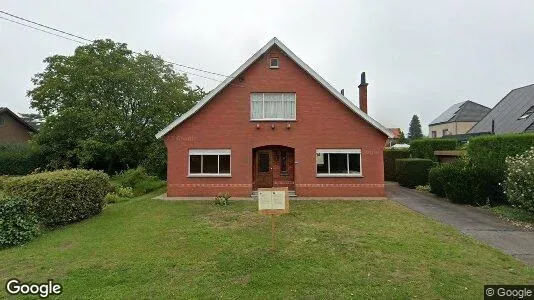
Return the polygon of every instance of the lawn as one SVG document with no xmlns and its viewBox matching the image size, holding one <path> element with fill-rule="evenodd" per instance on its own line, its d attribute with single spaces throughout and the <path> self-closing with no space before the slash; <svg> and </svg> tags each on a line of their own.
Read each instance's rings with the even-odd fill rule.
<svg viewBox="0 0 534 300">
<path fill-rule="evenodd" d="M 529 228 L 534 229 L 534 213 L 517 207 L 513 207 L 508 205 L 502 205 L 500 206 L 488 207 L 489 210 L 496 214 L 500 217 L 510 221 L 516 223 L 521 226 Z"/>
<path fill-rule="evenodd" d="M 52 231 L 24 246 L 0 251 L 0 279 L 3 285 L 8 278 L 16 277 L 24 281 L 43 282 L 50 278 L 63 285 L 63 297 L 104 298 L 402 298 L 481 298 L 483 284 L 525 284 L 534 282 L 534 270 L 506 255 L 461 234 L 452 228 L 435 222 L 390 201 L 327 201 L 291 202 L 291 213 L 278 218 L 279 251 L 272 253 L 268 251 L 270 244 L 270 217 L 258 215 L 255 201 L 237 201 L 226 207 L 216 206 L 209 202 L 168 202 L 150 199 L 155 193 L 107 207 L 102 214 L 85 221 Z"/>
</svg>

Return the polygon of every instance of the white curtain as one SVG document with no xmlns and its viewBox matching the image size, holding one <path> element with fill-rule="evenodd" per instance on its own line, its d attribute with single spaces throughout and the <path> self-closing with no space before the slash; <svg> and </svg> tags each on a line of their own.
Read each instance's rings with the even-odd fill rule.
<svg viewBox="0 0 534 300">
<path fill-rule="evenodd" d="M 261 93 L 252 93 L 251 98 L 251 119 L 262 119 L 263 117 L 263 94 Z"/>
<path fill-rule="evenodd" d="M 254 119 L 295 119 L 295 93 L 253 93 L 251 97 L 252 117 Z"/>
</svg>

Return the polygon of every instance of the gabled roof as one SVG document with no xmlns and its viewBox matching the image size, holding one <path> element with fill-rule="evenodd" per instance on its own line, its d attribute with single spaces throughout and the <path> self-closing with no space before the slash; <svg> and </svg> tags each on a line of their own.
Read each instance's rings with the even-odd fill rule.
<svg viewBox="0 0 534 300">
<path fill-rule="evenodd" d="M 9 114 L 12 118 L 16 120 L 23 125 L 30 131 L 33 132 L 37 132 L 38 130 L 38 129 L 34 127 L 34 126 L 27 122 L 16 114 L 6 107 L 0 107 L 0 114 L 1 116 L 4 112 L 5 113 Z"/>
<path fill-rule="evenodd" d="M 466 101 L 454 104 L 432 121 L 429 125 L 435 125 L 444 123 L 457 122 L 477 122 L 481 120 L 491 109 L 487 107 L 477 103 L 468 100 Z"/>
<path fill-rule="evenodd" d="M 492 132 L 492 120 L 494 120 L 494 132 L 498 134 L 501 133 L 522 133 L 531 130 L 534 126 L 534 113 L 525 118 L 521 118 L 527 111 L 530 107 L 534 106 L 534 84 L 530 85 L 514 89 L 507 94 L 502 100 L 498 102 L 492 110 L 468 132 L 468 134 L 477 133 L 488 133 Z"/>
<path fill-rule="evenodd" d="M 157 139 L 164 136 L 177 126 L 197 112 L 227 86 L 236 78 L 274 45 L 278 46 L 290 58 L 316 80 L 334 96 L 357 115 L 389 137 L 393 137 L 393 135 L 390 131 L 359 108 L 351 101 L 334 88 L 298 57 L 279 40 L 275 37 L 259 50 L 234 72 L 201 100 L 191 109 L 179 117 L 166 127 L 156 134 Z"/>
<path fill-rule="evenodd" d="M 392 138 L 399 138 L 401 133 L 401 129 L 399 128 L 387 128 L 388 130 L 392 132 L 393 136 Z"/>
</svg>

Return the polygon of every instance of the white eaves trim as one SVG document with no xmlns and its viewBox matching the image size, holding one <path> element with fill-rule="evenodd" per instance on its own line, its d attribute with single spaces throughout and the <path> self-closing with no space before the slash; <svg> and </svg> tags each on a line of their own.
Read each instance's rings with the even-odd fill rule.
<svg viewBox="0 0 534 300">
<path fill-rule="evenodd" d="M 393 133 L 385 127 L 365 113 L 352 102 L 334 88 L 298 57 L 279 40 L 275 37 L 259 50 L 234 72 L 209 93 L 192 108 L 156 134 L 156 138 L 160 138 L 167 134 L 174 128 L 197 112 L 233 80 L 257 60 L 257 59 L 274 45 L 276 45 L 292 59 L 298 65 L 305 70 L 316 80 L 332 94 L 355 113 L 361 117 L 370 124 L 382 132 L 390 138 L 394 137 Z"/>
</svg>

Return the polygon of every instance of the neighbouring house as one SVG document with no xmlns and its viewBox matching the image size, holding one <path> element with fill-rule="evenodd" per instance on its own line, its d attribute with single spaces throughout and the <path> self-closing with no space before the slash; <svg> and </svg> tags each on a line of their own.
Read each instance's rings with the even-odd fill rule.
<svg viewBox="0 0 534 300">
<path fill-rule="evenodd" d="M 398 143 L 401 135 L 401 129 L 399 128 L 388 128 L 388 129 L 393 135 L 393 137 L 387 139 L 386 144 L 387 147 L 391 147 L 394 145 Z"/>
<path fill-rule="evenodd" d="M 534 132 L 534 84 L 514 89 L 507 94 L 502 100 L 498 102 L 492 110 L 467 133 L 469 134 L 476 134 L 493 133 L 497 134 L 508 133 L 515 133 Z"/>
<path fill-rule="evenodd" d="M 394 135 L 367 114 L 367 83 L 363 72 L 359 88 L 360 108 L 335 89 L 277 39 L 273 38 L 189 111 L 178 118 L 157 134 L 157 138 L 164 138 L 168 153 L 167 196 L 214 196 L 222 192 L 228 192 L 233 196 L 250 196 L 257 188 L 270 187 L 287 187 L 299 196 L 384 196 L 383 149 L 387 138 Z"/>
<path fill-rule="evenodd" d="M 466 133 L 478 122 L 484 118 L 484 116 L 492 109 L 472 101 L 466 101 L 454 104 L 432 121 L 429 125 L 429 138 L 438 138 L 451 135 L 461 135 Z"/>
<path fill-rule="evenodd" d="M 37 129 L 10 110 L 5 107 L 0 107 L 0 144 L 4 144 L 25 143 L 29 141 L 32 134 L 37 132 Z"/>
</svg>

